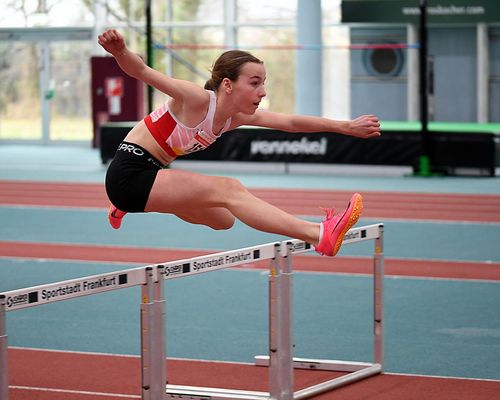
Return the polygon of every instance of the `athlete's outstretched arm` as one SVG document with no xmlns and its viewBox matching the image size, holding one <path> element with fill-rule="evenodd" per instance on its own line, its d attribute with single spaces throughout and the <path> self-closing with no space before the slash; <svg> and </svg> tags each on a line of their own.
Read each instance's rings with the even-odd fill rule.
<svg viewBox="0 0 500 400">
<path fill-rule="evenodd" d="M 264 110 L 257 110 L 254 114 L 250 115 L 239 114 L 235 119 L 235 123 L 242 125 L 249 125 L 265 127 L 290 132 L 333 132 L 356 137 L 365 138 L 380 136 L 380 123 L 378 117 L 371 115 L 363 115 L 353 120 L 343 121 L 338 121 L 323 117 L 277 113 Z"/>
<path fill-rule="evenodd" d="M 147 66 L 141 57 L 129 50 L 126 45 L 122 35 L 116 29 L 109 29 L 98 36 L 98 43 L 109 53 L 114 56 L 120 67 L 125 73 L 150 85 L 177 100 L 195 102 L 199 99 L 200 102 L 207 102 L 208 95 L 201 87 L 191 82 L 172 78 Z"/>
</svg>

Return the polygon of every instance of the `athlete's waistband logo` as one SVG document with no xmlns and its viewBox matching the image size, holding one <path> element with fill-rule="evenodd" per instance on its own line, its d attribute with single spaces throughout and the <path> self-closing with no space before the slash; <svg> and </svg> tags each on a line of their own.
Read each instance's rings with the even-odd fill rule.
<svg viewBox="0 0 500 400">
<path fill-rule="evenodd" d="M 142 156 L 144 155 L 144 151 L 141 149 L 131 144 L 127 143 L 121 143 L 119 147 L 118 146 L 118 151 L 123 151 L 127 152 L 132 153 L 138 156 Z"/>
</svg>

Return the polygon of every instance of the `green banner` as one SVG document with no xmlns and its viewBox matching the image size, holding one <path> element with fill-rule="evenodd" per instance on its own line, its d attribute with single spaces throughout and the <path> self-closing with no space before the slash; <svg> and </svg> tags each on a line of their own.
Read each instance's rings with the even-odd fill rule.
<svg viewBox="0 0 500 400">
<path fill-rule="evenodd" d="M 418 23 L 420 14 L 419 0 L 343 0 L 341 5 L 342 15 L 342 22 L 349 23 Z M 427 8 L 428 20 L 429 23 L 467 23 L 490 22 L 500 22 L 500 0 L 429 0 Z"/>
</svg>

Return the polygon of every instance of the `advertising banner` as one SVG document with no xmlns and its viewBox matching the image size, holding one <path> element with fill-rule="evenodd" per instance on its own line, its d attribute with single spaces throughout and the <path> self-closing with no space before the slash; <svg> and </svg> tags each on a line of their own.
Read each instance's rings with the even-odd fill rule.
<svg viewBox="0 0 500 400">
<path fill-rule="evenodd" d="M 418 23 L 420 14 L 419 4 L 419 0 L 343 0 L 341 5 L 342 15 L 342 22 L 347 23 Z M 427 7 L 428 23 L 468 23 L 491 22 L 500 22 L 500 2 L 497 0 L 428 0 Z"/>
<path fill-rule="evenodd" d="M 368 140 L 332 133 L 289 133 L 261 128 L 239 128 L 231 133 L 227 133 L 204 151 L 193 153 L 183 156 L 181 160 L 228 161 L 304 163 L 376 164 L 383 165 L 411 165 L 418 154 L 420 137 L 418 132 L 388 133 L 373 140 Z M 411 146 L 407 145 L 410 140 Z"/>
</svg>

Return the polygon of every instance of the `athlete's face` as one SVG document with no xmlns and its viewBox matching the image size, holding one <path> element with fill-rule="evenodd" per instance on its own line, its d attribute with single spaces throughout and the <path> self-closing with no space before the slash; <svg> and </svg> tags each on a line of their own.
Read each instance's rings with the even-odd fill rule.
<svg viewBox="0 0 500 400">
<path fill-rule="evenodd" d="M 247 114 L 253 114 L 259 106 L 260 102 L 266 95 L 264 84 L 265 83 L 266 75 L 264 65 L 259 63 L 247 62 L 241 68 L 239 77 L 236 81 L 232 82 L 233 88 L 233 100 L 241 112 Z"/>
</svg>

